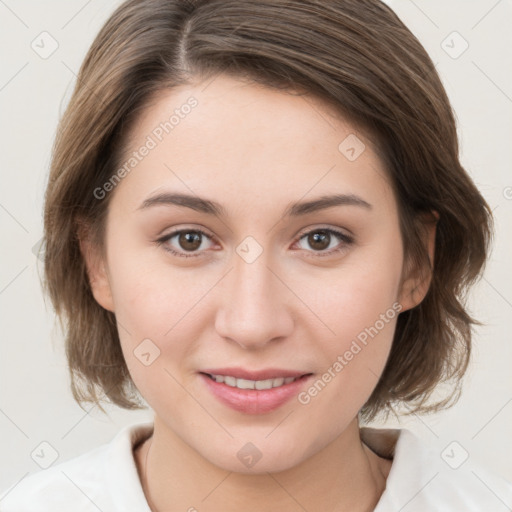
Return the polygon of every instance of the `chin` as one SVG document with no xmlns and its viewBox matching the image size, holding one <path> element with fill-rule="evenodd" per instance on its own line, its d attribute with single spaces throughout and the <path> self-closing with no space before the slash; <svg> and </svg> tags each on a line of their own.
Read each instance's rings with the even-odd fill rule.
<svg viewBox="0 0 512 512">
<path fill-rule="evenodd" d="M 220 456 L 218 461 L 212 461 L 219 467 L 224 470 L 240 474 L 255 475 L 265 475 L 268 473 L 277 473 L 288 470 L 298 465 L 301 461 L 280 456 L 280 457 L 274 455 L 268 456 L 262 455 L 261 459 L 256 462 L 252 467 L 245 466 L 236 456 L 234 460 L 232 456 L 226 457 Z"/>
<path fill-rule="evenodd" d="M 275 473 L 288 470 L 298 465 L 309 456 L 306 452 L 297 449 L 298 445 L 304 448 L 298 441 L 283 448 L 283 441 L 277 438 L 272 441 L 261 439 L 261 441 L 255 436 L 253 442 L 248 435 L 246 442 L 242 442 L 239 437 L 232 440 L 232 442 L 216 446 L 209 445 L 205 450 L 198 450 L 201 455 L 216 466 L 224 470 L 241 474 L 255 475 L 260 474 Z"/>
</svg>

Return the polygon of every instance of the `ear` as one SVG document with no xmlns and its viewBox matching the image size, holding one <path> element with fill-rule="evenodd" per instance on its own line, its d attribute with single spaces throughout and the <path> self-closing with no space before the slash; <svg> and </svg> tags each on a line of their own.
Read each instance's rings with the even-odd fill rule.
<svg viewBox="0 0 512 512">
<path fill-rule="evenodd" d="M 439 213 L 433 210 L 430 214 L 426 214 L 421 217 L 420 222 L 422 223 L 423 235 L 423 245 L 427 251 L 430 264 L 429 268 L 425 263 L 421 268 L 408 268 L 406 274 L 403 278 L 399 297 L 399 301 L 403 308 L 402 312 L 413 308 L 422 302 L 428 291 L 431 283 L 434 263 L 435 242 L 437 223 L 439 219 Z M 409 264 L 412 262 L 407 262 L 407 267 L 415 267 Z"/>
<path fill-rule="evenodd" d="M 77 231 L 80 248 L 85 263 L 91 289 L 94 297 L 100 306 L 109 311 L 114 312 L 114 306 L 109 277 L 106 268 L 106 262 L 99 247 L 92 239 L 88 227 L 81 223 Z"/>
</svg>

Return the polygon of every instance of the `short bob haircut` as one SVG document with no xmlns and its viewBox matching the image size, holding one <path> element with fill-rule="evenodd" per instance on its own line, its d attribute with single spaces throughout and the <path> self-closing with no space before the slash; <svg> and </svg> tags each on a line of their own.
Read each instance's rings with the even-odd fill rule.
<svg viewBox="0 0 512 512">
<path fill-rule="evenodd" d="M 73 396 L 80 406 L 86 401 L 100 406 L 105 399 L 125 409 L 145 409 L 123 358 L 114 314 L 102 308 L 94 299 L 79 242 L 86 235 L 103 252 L 106 214 L 112 193 L 100 201 L 93 192 L 113 177 L 129 144 L 129 131 L 140 113 L 160 91 L 209 79 L 221 73 L 294 94 L 303 94 L 323 101 L 371 140 L 385 167 L 397 200 L 404 251 L 404 266 L 432 277 L 427 294 L 418 306 L 399 314 L 389 359 L 373 392 L 359 413 L 367 422 L 404 404 L 409 414 L 433 412 L 453 405 L 461 394 L 461 382 L 470 361 L 473 324 L 481 325 L 466 309 L 467 292 L 483 271 L 493 235 L 492 212 L 459 160 L 455 116 L 433 62 L 417 39 L 386 4 L 373 0 L 127 0 L 116 9 L 96 37 L 80 69 L 72 96 L 57 130 L 45 200 L 44 223 L 44 288 L 50 297 L 64 333 Z M 426 213 L 438 212 L 434 265 L 429 261 L 422 230 Z M 449 390 L 438 397 L 434 391 L 441 382 Z"/>
</svg>

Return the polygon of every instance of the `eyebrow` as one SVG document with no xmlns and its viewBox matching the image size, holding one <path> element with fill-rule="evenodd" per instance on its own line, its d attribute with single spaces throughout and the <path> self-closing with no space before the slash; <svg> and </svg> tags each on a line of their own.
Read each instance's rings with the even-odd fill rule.
<svg viewBox="0 0 512 512">
<path fill-rule="evenodd" d="M 226 210 L 222 205 L 214 201 L 187 194 L 175 193 L 161 193 L 144 200 L 138 210 L 143 210 L 155 206 L 180 206 L 192 209 L 199 212 L 220 217 L 226 216 Z M 293 203 L 283 212 L 283 217 L 295 217 L 304 215 L 336 206 L 356 206 L 371 210 L 373 206 L 357 195 L 351 194 L 336 194 L 332 195 L 325 195 L 313 200 Z"/>
</svg>

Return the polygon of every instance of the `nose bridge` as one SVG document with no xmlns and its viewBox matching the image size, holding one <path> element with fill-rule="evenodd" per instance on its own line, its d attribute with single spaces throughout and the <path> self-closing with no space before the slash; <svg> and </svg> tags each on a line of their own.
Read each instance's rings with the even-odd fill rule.
<svg viewBox="0 0 512 512">
<path fill-rule="evenodd" d="M 274 339 L 288 336 L 293 326 L 292 318 L 286 304 L 286 293 L 290 293 L 270 269 L 272 265 L 269 251 L 258 250 L 253 241 L 249 240 L 237 247 L 232 262 L 232 269 L 227 276 L 225 292 L 217 312 L 216 327 L 219 334 L 225 338 L 229 338 L 245 348 L 256 348 L 264 345 Z"/>
</svg>

